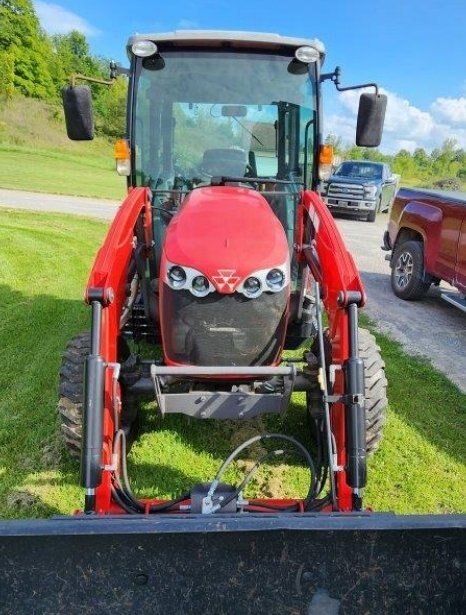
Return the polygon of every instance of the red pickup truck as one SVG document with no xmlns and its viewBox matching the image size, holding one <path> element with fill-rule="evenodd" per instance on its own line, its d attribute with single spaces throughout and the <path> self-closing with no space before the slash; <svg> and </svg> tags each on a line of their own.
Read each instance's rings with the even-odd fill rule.
<svg viewBox="0 0 466 615">
<path fill-rule="evenodd" d="M 428 290 L 432 283 L 437 285 L 443 280 L 456 287 L 459 293 L 443 293 L 442 297 L 466 312 L 466 195 L 458 196 L 448 193 L 439 193 L 413 189 L 402 189 L 398 191 L 391 210 L 387 230 L 384 235 L 384 250 L 391 251 L 391 255 L 387 255 L 386 259 L 390 261 L 392 288 L 396 296 L 406 300 L 416 300 L 421 298 Z"/>
</svg>

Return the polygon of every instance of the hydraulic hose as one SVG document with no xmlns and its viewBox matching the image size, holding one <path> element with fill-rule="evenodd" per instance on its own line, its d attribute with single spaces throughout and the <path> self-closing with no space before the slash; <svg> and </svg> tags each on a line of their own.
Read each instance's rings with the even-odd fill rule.
<svg viewBox="0 0 466 615">
<path fill-rule="evenodd" d="M 242 451 L 258 441 L 264 440 L 277 439 L 289 442 L 295 446 L 307 462 L 310 470 L 310 485 L 308 493 L 303 503 L 306 509 L 315 495 L 316 483 L 316 472 L 314 464 L 308 450 L 302 444 L 292 437 L 283 434 L 273 433 L 266 433 L 260 434 L 249 439 L 236 448 L 225 460 L 219 469 L 213 481 L 207 494 L 208 498 L 213 496 L 224 473 L 228 467 L 237 457 Z"/>
</svg>

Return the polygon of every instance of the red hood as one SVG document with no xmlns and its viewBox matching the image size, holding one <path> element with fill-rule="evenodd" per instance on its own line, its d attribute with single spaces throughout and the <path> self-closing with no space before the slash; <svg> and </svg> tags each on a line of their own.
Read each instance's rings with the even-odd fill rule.
<svg viewBox="0 0 466 615">
<path fill-rule="evenodd" d="M 175 216 L 169 225 L 164 242 L 164 259 L 171 263 L 194 268 L 207 276 L 219 292 L 232 293 L 244 279 L 256 271 L 283 265 L 289 261 L 289 254 L 286 234 L 280 222 L 263 196 L 251 189 L 232 187 L 207 187 L 193 190 L 184 201 L 179 213 Z M 229 278 L 229 285 L 224 284 L 225 276 Z"/>
</svg>

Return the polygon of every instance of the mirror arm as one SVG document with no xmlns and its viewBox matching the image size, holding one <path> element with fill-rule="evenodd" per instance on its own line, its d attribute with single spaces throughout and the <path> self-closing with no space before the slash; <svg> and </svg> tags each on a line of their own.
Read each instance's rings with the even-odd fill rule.
<svg viewBox="0 0 466 615">
<path fill-rule="evenodd" d="M 74 88 L 76 84 L 76 80 L 81 80 L 94 83 L 105 85 L 113 85 L 114 80 L 105 80 L 97 78 L 91 77 L 86 76 L 78 73 L 73 73 L 70 77 L 70 85 Z"/>
<path fill-rule="evenodd" d="M 341 69 L 338 65 L 334 71 L 335 72 L 322 74 L 319 81 L 323 82 L 327 80 L 331 80 L 335 85 L 336 89 L 341 92 L 351 90 L 360 89 L 368 87 L 372 87 L 375 89 L 375 93 L 378 97 L 379 91 L 378 85 L 375 83 L 368 83 L 345 87 L 341 87 L 340 83 Z"/>
</svg>

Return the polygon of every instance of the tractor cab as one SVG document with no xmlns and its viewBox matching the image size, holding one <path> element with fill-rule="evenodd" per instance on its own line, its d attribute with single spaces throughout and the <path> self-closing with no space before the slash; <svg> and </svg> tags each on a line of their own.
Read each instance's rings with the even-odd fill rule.
<svg viewBox="0 0 466 615">
<path fill-rule="evenodd" d="M 277 364 L 284 344 L 292 348 L 308 338 L 310 322 L 303 320 L 306 277 L 293 248 L 299 196 L 304 188 L 317 186 L 317 145 L 319 141 L 318 100 L 319 70 L 325 54 L 321 42 L 291 39 L 268 35 L 251 35 L 243 41 L 221 33 L 206 33 L 202 41 L 185 32 L 151 37 L 135 36 L 128 43 L 132 80 L 128 134 L 130 163 L 121 165 L 130 186 L 147 186 L 151 191 L 155 250 L 150 268 L 153 280 L 151 305 L 159 306 L 158 321 L 167 361 L 201 364 L 219 362 L 222 353 L 225 361 L 225 348 L 231 348 L 228 362 L 235 364 Z M 221 311 L 222 317 L 213 317 L 206 314 Z M 190 248 L 179 251 L 178 242 Z M 275 285 L 266 278 L 275 274 Z M 258 332 L 262 331 L 265 339 L 258 341 Z M 236 322 L 240 309 L 242 325 Z M 172 276 L 184 277 L 186 284 Z M 192 325 L 186 325 L 186 312 Z"/>
<path fill-rule="evenodd" d="M 128 179 L 130 186 L 149 186 L 153 195 L 153 219 L 155 244 L 162 247 L 167 225 L 190 191 L 222 185 L 260 193 L 283 226 L 290 256 L 293 261 L 294 230 L 299 194 L 305 186 L 316 186 L 317 174 L 315 153 L 318 140 L 317 86 L 319 66 L 325 54 L 319 41 L 302 41 L 267 35 L 251 35 L 249 40 L 237 40 L 219 33 L 209 33 L 201 40 L 182 32 L 150 37 L 132 37 L 127 48 L 132 62 L 131 120 L 128 127 L 131 163 Z M 228 205 L 218 199 L 218 224 L 222 229 L 231 227 L 234 203 Z M 300 292 L 298 265 L 292 264 L 292 292 Z M 260 243 L 263 228 L 251 227 L 250 231 L 252 243 Z M 158 277 L 162 252 L 157 249 L 152 271 Z M 207 226 L 198 236 L 198 241 L 208 244 L 210 230 Z M 248 233 L 248 213 L 246 208 L 242 222 L 242 233 Z M 307 62 L 296 58 L 298 50 L 308 51 Z M 225 270 L 236 269 L 232 264 L 218 262 L 218 268 Z"/>
</svg>

